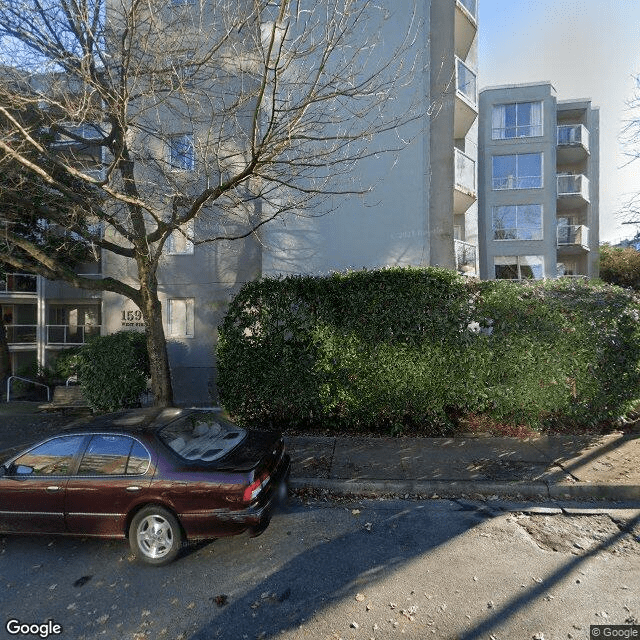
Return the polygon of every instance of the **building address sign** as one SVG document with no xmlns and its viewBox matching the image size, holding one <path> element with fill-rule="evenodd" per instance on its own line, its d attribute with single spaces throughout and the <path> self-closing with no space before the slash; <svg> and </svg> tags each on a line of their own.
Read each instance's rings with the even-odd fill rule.
<svg viewBox="0 0 640 640">
<path fill-rule="evenodd" d="M 138 309 L 123 309 L 121 313 L 121 325 L 124 327 L 138 327 L 143 328 L 146 326 L 142 316 L 142 312 Z"/>
</svg>

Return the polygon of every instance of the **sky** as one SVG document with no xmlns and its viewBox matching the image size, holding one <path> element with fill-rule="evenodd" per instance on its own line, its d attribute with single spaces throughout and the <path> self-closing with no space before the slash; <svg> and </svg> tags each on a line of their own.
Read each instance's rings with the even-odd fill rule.
<svg viewBox="0 0 640 640">
<path fill-rule="evenodd" d="M 555 87 L 558 100 L 589 98 L 600 110 L 600 241 L 612 242 L 635 235 L 640 229 L 640 225 L 622 225 L 619 213 L 634 194 L 640 193 L 640 160 L 629 163 L 621 137 L 624 124 L 633 116 L 628 102 L 640 94 L 640 87 L 634 77 L 640 75 L 640 0 L 478 0 L 479 22 L 479 50 L 478 73 L 480 88 L 497 85 L 549 81 Z M 640 153 L 640 139 L 636 146 Z"/>
</svg>

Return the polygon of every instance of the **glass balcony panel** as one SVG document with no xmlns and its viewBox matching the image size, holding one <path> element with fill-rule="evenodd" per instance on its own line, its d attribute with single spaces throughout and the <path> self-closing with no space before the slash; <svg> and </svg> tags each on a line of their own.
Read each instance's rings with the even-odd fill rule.
<svg viewBox="0 0 640 640">
<path fill-rule="evenodd" d="M 0 291 L 8 293 L 37 293 L 37 276 L 32 274 L 11 273 L 7 273 L 4 278 L 0 281 Z"/>
<path fill-rule="evenodd" d="M 589 130 L 583 125 L 579 124 L 577 125 L 559 125 L 557 128 L 557 143 L 559 146 L 580 145 L 584 147 L 587 151 L 589 148 Z"/>
<path fill-rule="evenodd" d="M 456 185 L 471 193 L 476 193 L 476 165 L 474 160 L 456 148 L 455 151 L 455 179 Z"/>
<path fill-rule="evenodd" d="M 460 4 L 475 18 L 477 19 L 477 0 L 459 0 Z"/>
<path fill-rule="evenodd" d="M 10 324 L 5 326 L 8 344 L 36 344 L 37 325 L 20 325 Z"/>
<path fill-rule="evenodd" d="M 477 83 L 476 74 L 459 59 L 457 59 L 456 70 L 456 87 L 458 92 L 462 95 L 475 107 L 477 104 Z"/>
</svg>

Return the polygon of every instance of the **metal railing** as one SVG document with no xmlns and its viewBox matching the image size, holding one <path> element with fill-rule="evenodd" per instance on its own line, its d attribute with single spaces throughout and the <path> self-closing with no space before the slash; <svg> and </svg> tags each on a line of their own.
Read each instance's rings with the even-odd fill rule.
<svg viewBox="0 0 640 640">
<path fill-rule="evenodd" d="M 46 325 L 46 343 L 58 345 L 75 344 L 84 344 L 87 338 L 94 335 L 99 335 L 100 331 L 100 325 Z"/>
<path fill-rule="evenodd" d="M 0 281 L 0 293 L 37 293 L 37 276 L 33 274 L 19 273 L 6 273 L 4 277 Z"/>
<path fill-rule="evenodd" d="M 466 191 L 475 194 L 476 192 L 476 164 L 474 160 L 455 147 L 455 184 Z"/>
<path fill-rule="evenodd" d="M 565 146 L 582 145 L 587 151 L 589 148 L 589 131 L 583 124 L 578 124 L 574 125 L 557 125 L 557 144 L 560 146 Z"/>
<path fill-rule="evenodd" d="M 559 225 L 557 228 L 557 246 L 578 245 L 584 247 L 589 247 L 589 227 L 582 225 Z"/>
<path fill-rule="evenodd" d="M 457 92 L 464 96 L 474 107 L 477 106 L 477 83 L 476 74 L 460 59 L 456 57 L 456 86 Z"/>
<path fill-rule="evenodd" d="M 589 181 L 587 177 L 581 174 L 557 174 L 557 195 L 559 196 L 580 195 L 585 201 L 589 202 Z"/>
<path fill-rule="evenodd" d="M 5 326 L 7 341 L 8 344 L 35 344 L 37 341 L 37 325 L 6 324 Z"/>
<path fill-rule="evenodd" d="M 28 379 L 16 376 L 10 376 L 7 380 L 7 402 L 10 402 L 11 384 L 13 380 L 18 380 L 23 382 L 30 383 L 37 386 L 43 387 L 46 389 L 47 397 L 47 401 L 50 402 L 50 389 L 47 385 Z"/>
</svg>

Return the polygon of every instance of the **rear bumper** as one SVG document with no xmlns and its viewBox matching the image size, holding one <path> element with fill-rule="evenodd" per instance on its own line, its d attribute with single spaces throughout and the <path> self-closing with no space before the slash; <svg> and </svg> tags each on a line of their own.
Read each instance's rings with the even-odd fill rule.
<svg viewBox="0 0 640 640">
<path fill-rule="evenodd" d="M 291 460 L 289 455 L 285 453 L 282 458 L 276 472 L 267 486 L 261 493 L 255 503 L 244 509 L 238 510 L 223 509 L 199 514 L 197 526 L 193 526 L 196 522 L 184 522 L 188 537 L 192 539 L 198 539 L 228 535 L 234 535 L 248 530 L 253 537 L 259 535 L 267 528 L 273 512 L 282 504 L 288 493 L 288 484 L 291 466 Z"/>
</svg>

